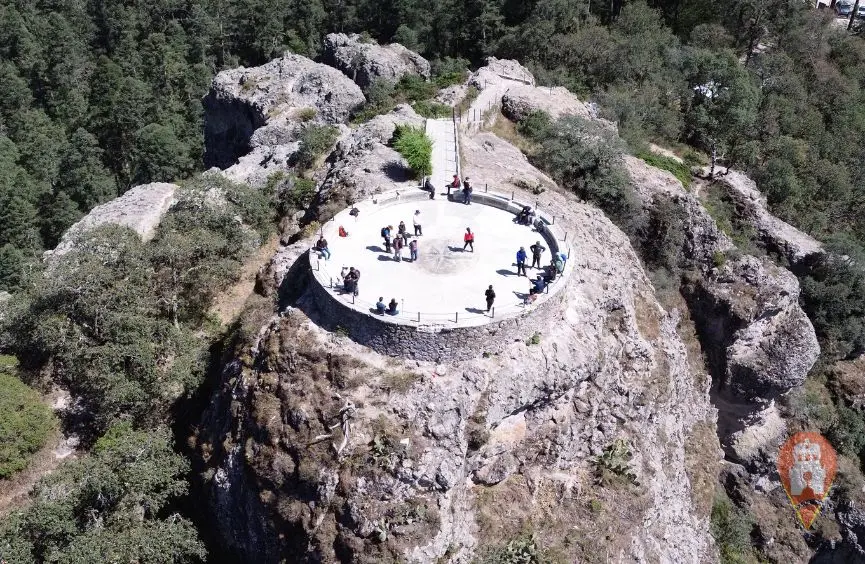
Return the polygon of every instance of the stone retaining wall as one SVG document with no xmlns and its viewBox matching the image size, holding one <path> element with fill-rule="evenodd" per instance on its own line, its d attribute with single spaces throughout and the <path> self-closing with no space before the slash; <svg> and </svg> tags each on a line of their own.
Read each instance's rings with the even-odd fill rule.
<svg viewBox="0 0 865 564">
<path fill-rule="evenodd" d="M 546 300 L 527 307 L 525 313 L 479 326 L 463 327 L 442 325 L 431 330 L 390 322 L 387 317 L 358 311 L 330 295 L 328 290 L 311 277 L 310 294 L 316 308 L 332 329 L 341 328 L 347 331 L 353 340 L 383 355 L 440 363 L 452 360 L 464 360 L 480 356 L 484 353 L 499 353 L 511 342 L 528 340 L 535 332 L 542 333 L 549 330 L 551 319 L 560 308 L 564 294 L 560 292 Z M 554 284 L 567 283 L 562 280 Z"/>
</svg>

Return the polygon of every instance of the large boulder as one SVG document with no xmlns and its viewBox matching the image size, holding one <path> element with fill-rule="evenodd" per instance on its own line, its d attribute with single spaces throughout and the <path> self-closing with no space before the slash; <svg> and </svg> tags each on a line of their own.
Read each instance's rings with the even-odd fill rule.
<svg viewBox="0 0 865 564">
<path fill-rule="evenodd" d="M 210 90 L 204 99 L 205 115 L 205 165 L 227 169 L 254 148 L 263 147 L 265 153 L 272 148 L 288 145 L 296 140 L 298 130 L 304 122 L 335 124 L 346 122 L 353 110 L 364 103 L 365 99 L 357 85 L 332 67 L 314 62 L 306 57 L 289 53 L 260 67 L 250 68 L 242 67 L 221 72 L 213 80 Z M 267 158 L 267 153 L 258 158 Z"/>
<path fill-rule="evenodd" d="M 156 230 L 164 215 L 174 203 L 177 185 L 168 183 L 152 183 L 134 187 L 116 199 L 95 207 L 83 218 L 71 226 L 63 235 L 60 242 L 54 250 L 46 252 L 46 256 L 58 257 L 74 249 L 75 240 L 82 234 L 97 227 L 108 224 L 114 224 L 131 228 L 140 236 L 143 241 L 148 241 L 155 236 Z"/>
<path fill-rule="evenodd" d="M 425 79 L 430 78 L 430 63 L 418 54 L 397 43 L 386 45 L 364 42 L 358 34 L 347 35 L 340 33 L 331 33 L 324 38 L 322 58 L 324 62 L 340 70 L 355 81 L 364 90 L 377 80 L 394 82 L 406 75 L 417 75 Z"/>
<path fill-rule="evenodd" d="M 538 111 L 546 112 L 554 120 L 564 115 L 574 115 L 588 119 L 594 117 L 589 107 L 564 87 L 541 87 L 521 84 L 512 86 L 502 97 L 502 114 L 515 121 L 520 121 L 532 113 Z"/>
</svg>

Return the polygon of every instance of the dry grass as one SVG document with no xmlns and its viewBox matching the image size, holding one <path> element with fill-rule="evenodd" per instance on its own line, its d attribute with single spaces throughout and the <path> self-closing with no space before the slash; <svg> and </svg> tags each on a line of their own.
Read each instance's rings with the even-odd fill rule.
<svg viewBox="0 0 865 564">
<path fill-rule="evenodd" d="M 240 275 L 237 281 L 216 296 L 211 307 L 210 314 L 217 318 L 223 327 L 228 325 L 238 318 L 248 299 L 253 294 L 259 269 L 268 263 L 279 247 L 279 235 L 273 235 L 251 256 L 246 259 L 242 265 Z"/>
<path fill-rule="evenodd" d="M 715 426 L 711 421 L 701 421 L 693 426 L 684 444 L 685 452 L 685 466 L 691 485 L 691 500 L 697 516 L 708 518 L 711 513 L 720 462 L 717 454 L 720 447 Z"/>
<path fill-rule="evenodd" d="M 538 146 L 517 131 L 517 124 L 502 115 L 498 115 L 489 128 L 490 132 L 513 145 L 526 155 L 529 156 L 537 152 Z"/>
</svg>

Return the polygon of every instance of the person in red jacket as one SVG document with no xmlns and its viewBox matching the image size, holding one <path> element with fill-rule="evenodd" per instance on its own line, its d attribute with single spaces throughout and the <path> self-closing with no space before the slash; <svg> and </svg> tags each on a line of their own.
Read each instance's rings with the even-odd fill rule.
<svg viewBox="0 0 865 564">
<path fill-rule="evenodd" d="M 473 252 L 474 235 L 471 231 L 471 229 L 467 227 L 464 236 L 464 243 L 463 252 L 467 248 L 471 247 L 471 252 Z"/>
<path fill-rule="evenodd" d="M 462 185 L 461 181 L 458 175 L 454 173 L 453 177 L 453 181 L 447 185 L 447 194 L 449 197 L 451 193 L 451 189 L 459 190 Z"/>
</svg>

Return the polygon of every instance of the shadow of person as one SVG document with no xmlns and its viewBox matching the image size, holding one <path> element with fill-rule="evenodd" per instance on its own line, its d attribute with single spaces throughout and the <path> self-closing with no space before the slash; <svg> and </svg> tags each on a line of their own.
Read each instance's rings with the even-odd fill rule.
<svg viewBox="0 0 865 564">
<path fill-rule="evenodd" d="M 448 249 L 452 252 L 465 252 L 465 249 L 461 247 L 448 245 Z"/>
<path fill-rule="evenodd" d="M 378 258 L 379 261 L 395 261 L 399 262 L 390 254 L 385 254 L 383 255 L 379 255 Z M 407 259 L 402 259 L 405 260 Z"/>
<path fill-rule="evenodd" d="M 379 246 L 373 245 L 371 245 L 366 247 L 367 250 L 374 252 L 384 252 L 386 251 Z"/>
<path fill-rule="evenodd" d="M 468 307 L 464 309 L 469 313 L 478 314 L 487 314 L 486 310 L 477 308 L 470 308 Z"/>
<path fill-rule="evenodd" d="M 515 276 L 516 274 L 515 272 L 505 269 L 500 269 L 495 272 L 498 274 L 504 276 Z"/>
</svg>

